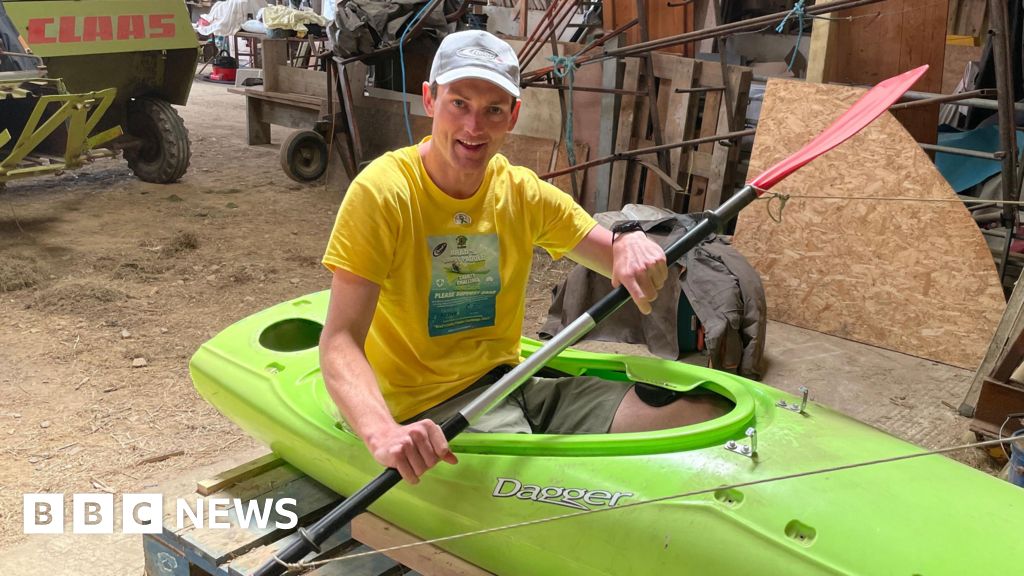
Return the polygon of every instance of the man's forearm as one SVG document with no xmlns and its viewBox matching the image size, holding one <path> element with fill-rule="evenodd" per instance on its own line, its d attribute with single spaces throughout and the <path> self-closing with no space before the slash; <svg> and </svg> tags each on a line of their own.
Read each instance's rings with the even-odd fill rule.
<svg viewBox="0 0 1024 576">
<path fill-rule="evenodd" d="M 390 413 L 381 393 L 375 376 L 363 352 L 354 342 L 348 341 L 343 337 L 339 337 L 326 348 L 321 347 L 321 366 L 327 390 L 347 422 L 367 444 L 383 430 L 397 425 Z"/>
</svg>

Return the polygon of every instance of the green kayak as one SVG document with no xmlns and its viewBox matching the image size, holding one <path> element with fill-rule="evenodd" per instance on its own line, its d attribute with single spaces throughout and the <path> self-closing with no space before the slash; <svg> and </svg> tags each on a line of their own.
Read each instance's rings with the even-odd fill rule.
<svg viewBox="0 0 1024 576">
<path fill-rule="evenodd" d="M 1024 554 L 1024 490 L 939 455 L 809 475 L 801 474 L 839 466 L 924 452 L 920 448 L 811 402 L 801 412 L 800 399 L 756 382 L 701 367 L 657 359 L 566 350 L 548 365 L 564 372 L 643 382 L 682 391 L 701 389 L 727 397 L 735 406 L 720 418 L 686 427 L 642 433 L 593 435 L 527 435 L 462 433 L 451 444 L 461 463 L 435 467 L 415 486 L 401 483 L 370 507 L 374 513 L 422 538 L 427 539 L 540 520 L 545 521 L 442 542 L 441 547 L 497 575 L 649 575 L 844 574 L 926 576 L 1013 573 Z M 320 376 L 317 343 L 329 296 L 325 291 L 274 306 L 234 324 L 201 346 L 189 366 L 197 391 L 224 414 L 299 469 L 343 495 L 353 493 L 382 471 L 357 437 L 342 424 Z M 540 344 L 524 338 L 523 355 L 530 355 Z"/>
</svg>

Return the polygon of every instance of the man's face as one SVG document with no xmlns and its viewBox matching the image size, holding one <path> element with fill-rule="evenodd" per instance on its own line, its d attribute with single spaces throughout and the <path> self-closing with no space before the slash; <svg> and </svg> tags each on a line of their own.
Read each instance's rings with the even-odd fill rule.
<svg viewBox="0 0 1024 576">
<path fill-rule="evenodd" d="M 424 105 L 428 115 L 432 117 L 432 149 L 446 167 L 458 172 L 475 175 L 484 172 L 489 161 L 499 150 L 508 132 L 512 130 L 517 120 L 520 102 L 513 103 L 513 97 L 495 84 L 479 79 L 462 79 L 437 87 L 436 97 L 431 96 L 428 85 L 424 82 L 423 91 Z"/>
</svg>

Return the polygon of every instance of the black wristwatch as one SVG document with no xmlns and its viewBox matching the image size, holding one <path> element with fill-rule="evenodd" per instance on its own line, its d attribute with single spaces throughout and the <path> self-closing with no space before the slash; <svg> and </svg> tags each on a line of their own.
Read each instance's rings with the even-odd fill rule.
<svg viewBox="0 0 1024 576">
<path fill-rule="evenodd" d="M 632 232 L 640 231 L 646 233 L 640 222 L 635 220 L 619 221 L 611 227 L 612 236 L 612 242 L 614 243 L 619 236 Z"/>
</svg>

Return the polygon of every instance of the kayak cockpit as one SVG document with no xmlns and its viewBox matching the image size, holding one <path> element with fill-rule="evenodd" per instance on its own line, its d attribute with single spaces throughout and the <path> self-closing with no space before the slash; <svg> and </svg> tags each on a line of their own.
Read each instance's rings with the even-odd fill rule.
<svg viewBox="0 0 1024 576">
<path fill-rule="evenodd" d="M 600 354 L 568 349 L 548 363 L 548 367 L 566 374 L 640 383 L 678 395 L 718 395 L 729 408 L 724 414 L 715 418 L 683 426 L 643 432 L 565 435 L 541 434 L 463 433 L 452 442 L 452 449 L 459 453 L 565 456 L 625 455 L 649 454 L 698 449 L 720 444 L 741 436 L 754 419 L 756 401 L 742 379 L 706 368 L 661 359 L 619 355 Z M 278 391 L 300 414 L 314 404 L 318 413 L 327 418 L 333 434 L 354 434 L 344 424 L 334 403 L 325 389 L 318 362 L 318 343 L 323 324 L 301 312 L 313 307 L 308 299 L 291 301 L 292 314 L 277 316 L 256 331 L 254 347 L 275 356 L 272 373 L 276 380 L 290 374 Z M 522 354 L 527 357 L 542 346 L 539 342 L 523 337 Z"/>
</svg>

